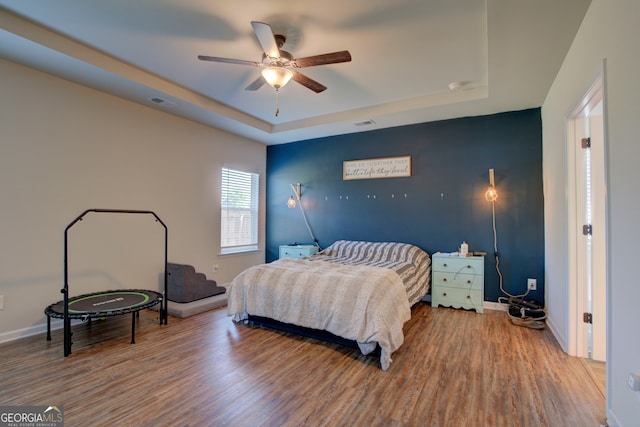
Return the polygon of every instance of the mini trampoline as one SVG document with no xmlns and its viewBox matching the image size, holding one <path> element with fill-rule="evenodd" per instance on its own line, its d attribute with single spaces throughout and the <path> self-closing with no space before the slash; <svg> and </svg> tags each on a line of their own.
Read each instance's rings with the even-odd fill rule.
<svg viewBox="0 0 640 427">
<path fill-rule="evenodd" d="M 69 298 L 68 305 L 68 318 L 89 321 L 96 318 L 101 318 L 132 313 L 131 345 L 135 343 L 135 316 L 141 310 L 151 307 L 160 303 L 163 299 L 161 294 L 152 290 L 131 289 L 127 290 L 113 290 L 80 295 L 75 297 Z M 64 299 L 58 302 L 49 306 L 44 310 L 47 317 L 47 340 L 51 340 L 51 318 L 64 318 Z"/>
<path fill-rule="evenodd" d="M 68 262 L 68 230 L 90 212 L 113 213 L 151 214 L 163 226 L 165 238 L 164 258 L 164 295 L 167 295 L 167 227 L 153 211 L 97 209 L 89 209 L 84 212 L 68 225 L 65 230 L 64 247 L 64 287 L 60 292 L 65 296 L 62 300 L 48 306 L 44 311 L 47 318 L 47 340 L 51 341 L 51 318 L 62 318 L 64 325 L 64 357 L 68 356 L 71 352 L 71 319 L 90 321 L 94 319 L 132 313 L 131 345 L 135 343 L 135 319 L 141 310 L 161 304 L 159 310 L 160 324 L 167 324 L 168 313 L 167 306 L 167 299 L 160 293 L 152 290 L 142 289 L 122 289 L 97 292 L 69 297 Z"/>
</svg>

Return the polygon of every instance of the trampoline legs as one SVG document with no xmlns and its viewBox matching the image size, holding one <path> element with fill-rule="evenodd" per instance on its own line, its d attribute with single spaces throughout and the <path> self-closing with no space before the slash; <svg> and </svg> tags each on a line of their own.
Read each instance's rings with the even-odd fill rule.
<svg viewBox="0 0 640 427">
<path fill-rule="evenodd" d="M 135 323 L 136 313 L 138 312 L 134 312 L 133 314 L 132 312 L 132 329 L 131 340 L 131 344 L 135 344 Z"/>
<path fill-rule="evenodd" d="M 66 357 L 71 354 L 72 340 L 71 326 L 71 322 L 69 318 L 65 317 L 63 320 L 64 326 L 64 357 Z"/>
<path fill-rule="evenodd" d="M 50 316 L 47 315 L 47 341 L 51 341 L 51 323 Z"/>
</svg>

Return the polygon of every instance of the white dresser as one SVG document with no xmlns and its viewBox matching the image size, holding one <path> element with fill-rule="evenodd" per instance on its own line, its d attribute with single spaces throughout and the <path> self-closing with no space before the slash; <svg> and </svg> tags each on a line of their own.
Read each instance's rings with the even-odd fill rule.
<svg viewBox="0 0 640 427">
<path fill-rule="evenodd" d="M 318 252 L 318 247 L 315 245 L 280 245 L 279 248 L 279 258 L 303 258 L 311 256 Z"/>
<path fill-rule="evenodd" d="M 478 313 L 483 313 L 484 289 L 484 256 L 452 256 L 436 253 L 432 257 L 432 307 L 444 306 L 474 310 Z"/>
</svg>

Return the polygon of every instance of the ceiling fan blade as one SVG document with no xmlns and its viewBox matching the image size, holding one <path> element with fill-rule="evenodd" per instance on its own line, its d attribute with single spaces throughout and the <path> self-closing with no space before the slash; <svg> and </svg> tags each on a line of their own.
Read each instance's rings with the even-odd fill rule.
<svg viewBox="0 0 640 427">
<path fill-rule="evenodd" d="M 246 87 L 245 90 L 252 91 L 254 91 L 260 89 L 266 82 L 262 76 L 259 76 L 259 77 Z"/>
<path fill-rule="evenodd" d="M 327 89 L 327 87 L 312 79 L 298 72 L 294 71 L 291 79 L 297 82 L 315 92 L 319 93 Z"/>
<path fill-rule="evenodd" d="M 252 21 L 251 24 L 253 28 L 257 38 L 263 50 L 268 57 L 273 58 L 280 58 L 280 52 L 270 25 L 262 22 Z"/>
<path fill-rule="evenodd" d="M 198 58 L 199 60 L 226 63 L 244 65 L 248 65 L 257 67 L 263 64 L 253 61 L 235 59 L 215 57 L 202 55 L 199 55 Z"/>
<path fill-rule="evenodd" d="M 352 59 L 349 51 L 342 51 L 336 52 L 295 59 L 293 62 L 297 68 L 301 68 L 329 64 L 345 62 L 350 62 Z"/>
</svg>

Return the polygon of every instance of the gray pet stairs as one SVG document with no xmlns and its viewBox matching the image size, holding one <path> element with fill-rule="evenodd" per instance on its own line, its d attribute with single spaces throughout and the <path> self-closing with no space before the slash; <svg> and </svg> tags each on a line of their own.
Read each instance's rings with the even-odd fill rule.
<svg viewBox="0 0 640 427">
<path fill-rule="evenodd" d="M 173 263 L 167 263 L 168 281 L 167 297 L 168 301 L 168 314 L 180 318 L 187 317 L 223 306 L 227 305 L 226 289 L 217 285 L 216 280 L 208 280 L 204 274 L 196 272 L 194 267 L 190 265 Z"/>
</svg>

